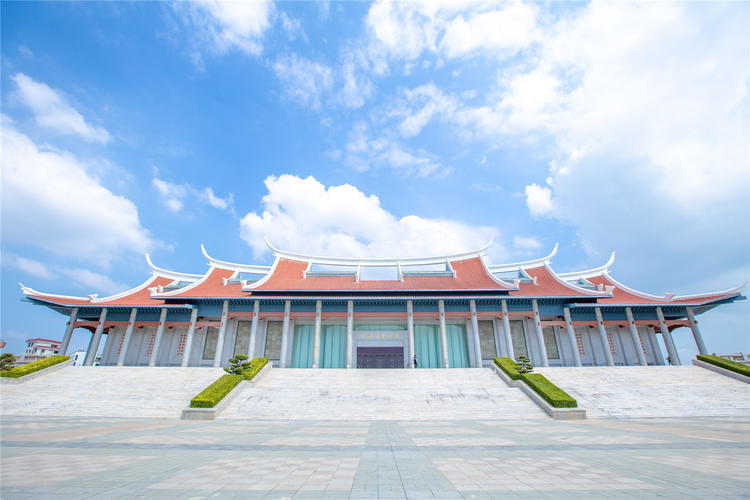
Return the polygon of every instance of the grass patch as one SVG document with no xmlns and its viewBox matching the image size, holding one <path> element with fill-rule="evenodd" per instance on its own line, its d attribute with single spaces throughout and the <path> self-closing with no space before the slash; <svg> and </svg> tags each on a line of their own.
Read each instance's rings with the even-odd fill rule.
<svg viewBox="0 0 750 500">
<path fill-rule="evenodd" d="M 251 362 L 250 367 L 240 375 L 233 375 L 227 374 L 222 376 L 206 388 L 191 400 L 190 405 L 191 408 L 213 408 L 230 392 L 243 380 L 250 380 L 268 363 L 268 359 L 264 358 L 254 358 Z"/>
<path fill-rule="evenodd" d="M 519 372 L 518 365 L 510 358 L 499 357 L 494 359 L 495 363 L 513 380 L 522 380 L 543 398 L 552 406 L 556 408 L 578 408 L 577 401 L 573 398 L 540 374 Z"/>
<path fill-rule="evenodd" d="M 69 356 L 59 355 L 55 355 L 45 358 L 5 371 L 0 372 L 0 377 L 19 378 L 24 376 L 69 360 Z"/>
<path fill-rule="evenodd" d="M 717 356 L 713 355 L 697 355 L 697 359 L 734 372 L 745 376 L 750 377 L 750 366 L 746 365 Z"/>
</svg>

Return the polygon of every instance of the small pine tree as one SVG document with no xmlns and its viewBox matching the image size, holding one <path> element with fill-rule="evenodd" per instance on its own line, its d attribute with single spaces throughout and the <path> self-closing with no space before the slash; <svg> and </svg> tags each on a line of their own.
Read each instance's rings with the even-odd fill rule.
<svg viewBox="0 0 750 500">
<path fill-rule="evenodd" d="M 13 369 L 13 364 L 17 361 L 14 355 L 10 353 L 5 353 L 0 356 L 0 371 L 7 371 Z"/>
<path fill-rule="evenodd" d="M 529 358 L 525 356 L 520 356 L 517 362 L 518 366 L 518 371 L 521 373 L 529 373 L 533 371 L 533 366 Z"/>
<path fill-rule="evenodd" d="M 235 357 L 228 360 L 231 364 L 229 367 L 224 367 L 224 369 L 227 373 L 235 375 L 240 375 L 251 366 L 252 362 L 248 361 L 248 356 L 244 354 L 236 354 Z"/>
</svg>

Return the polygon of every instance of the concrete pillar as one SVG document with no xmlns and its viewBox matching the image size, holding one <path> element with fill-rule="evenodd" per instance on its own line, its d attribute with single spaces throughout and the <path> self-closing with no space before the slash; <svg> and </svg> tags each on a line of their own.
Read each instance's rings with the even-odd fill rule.
<svg viewBox="0 0 750 500">
<path fill-rule="evenodd" d="M 654 354 L 656 364 L 661 366 L 665 365 L 665 361 L 662 352 L 661 347 L 656 336 L 655 328 L 651 326 L 647 327 L 648 331 L 648 338 Z"/>
<path fill-rule="evenodd" d="M 674 365 L 681 365 L 681 364 L 672 336 L 666 324 L 662 309 L 661 307 L 657 307 L 656 310 L 657 315 L 660 325 L 660 329 L 662 333 L 671 363 Z"/>
<path fill-rule="evenodd" d="M 414 363 L 413 361 L 415 353 L 414 327 L 413 304 L 413 300 L 407 300 L 407 320 L 408 342 L 408 368 L 414 368 Z"/>
<path fill-rule="evenodd" d="M 493 334 L 495 342 L 495 357 L 499 357 L 503 355 L 500 346 L 501 345 L 500 340 L 500 324 L 498 318 L 492 318 L 493 330 Z"/>
<path fill-rule="evenodd" d="M 249 359 L 253 359 L 255 356 L 255 347 L 256 343 L 259 317 L 259 311 L 260 301 L 256 300 L 254 303 L 253 314 L 251 322 L 251 328 L 250 337 L 247 356 L 248 355 Z"/>
<path fill-rule="evenodd" d="M 480 368 L 482 367 L 482 361 L 480 340 L 479 333 L 477 313 L 476 306 L 476 301 L 471 298 L 470 303 L 471 321 L 474 340 L 475 352 L 475 356 L 476 362 L 475 367 Z"/>
<path fill-rule="evenodd" d="M 439 316 L 439 320 L 441 337 L 442 353 L 443 368 L 449 368 L 448 352 L 447 343 L 447 330 L 446 326 L 445 315 L 444 300 L 438 300 Z"/>
<path fill-rule="evenodd" d="M 160 315 L 159 324 L 157 328 L 156 336 L 154 345 L 151 357 L 149 361 L 149 366 L 156 366 L 157 359 L 158 353 L 164 330 L 167 312 L 167 308 L 162 308 Z"/>
<path fill-rule="evenodd" d="M 687 314 L 690 325 L 691 330 L 698 349 L 699 354 L 708 354 L 705 344 L 696 319 L 695 318 L 694 312 L 692 307 L 686 307 Z"/>
<path fill-rule="evenodd" d="M 181 366 L 186 367 L 188 366 L 192 345 L 196 325 L 198 310 L 197 308 L 193 308 L 191 311 L 190 323 L 187 334 L 186 341 L 183 352 L 183 357 L 181 361 Z"/>
<path fill-rule="evenodd" d="M 502 299 L 501 304 L 501 312 L 502 316 L 504 333 L 506 342 L 507 350 L 507 356 L 511 359 L 515 360 L 512 338 L 510 327 L 509 317 L 507 305 L 507 301 Z"/>
<path fill-rule="evenodd" d="M 575 332 L 572 322 L 570 310 L 566 307 L 567 308 L 563 308 L 565 323 L 569 341 L 572 351 L 574 359 L 574 363 L 576 367 L 582 366 L 580 355 L 576 339 Z"/>
<path fill-rule="evenodd" d="M 77 307 L 72 309 L 70 319 L 67 324 L 60 348 L 60 354 L 65 355 L 68 349 L 72 335 L 72 333 L 75 327 L 75 323 L 77 315 L 79 309 Z"/>
<path fill-rule="evenodd" d="M 102 308 L 100 315 L 99 322 L 90 342 L 87 351 L 84 361 L 84 366 L 93 366 L 95 361 L 96 355 L 103 331 L 107 313 L 107 308 Z"/>
<path fill-rule="evenodd" d="M 604 327 L 601 310 L 598 306 L 595 309 L 595 314 L 596 316 L 598 329 L 603 347 L 604 352 L 607 363 L 610 366 L 614 366 L 614 360 L 610 348 L 605 326 Z"/>
<path fill-rule="evenodd" d="M 532 299 L 532 308 L 536 333 L 538 342 L 540 348 L 541 360 L 541 366 L 545 367 L 549 366 L 545 343 L 544 342 L 543 333 L 537 299 Z"/>
<path fill-rule="evenodd" d="M 643 347 L 640 341 L 640 339 L 634 319 L 631 307 L 627 307 L 625 309 L 631 336 L 633 340 L 640 365 L 647 366 L 647 362 Z"/>
<path fill-rule="evenodd" d="M 226 329 L 228 317 L 228 300 L 224 300 L 222 306 L 221 321 L 217 340 L 215 356 L 213 364 L 214 367 L 218 367 L 221 365 L 221 361 L 226 333 Z"/>
<path fill-rule="evenodd" d="M 287 363 L 286 356 L 288 341 L 289 334 L 290 314 L 291 305 L 290 300 L 286 300 L 285 302 L 282 326 L 282 337 L 280 357 L 279 364 L 280 368 L 285 368 Z"/>
<path fill-rule="evenodd" d="M 313 361 L 312 368 L 319 368 L 320 348 L 321 321 L 322 317 L 322 300 L 316 300 L 315 308 L 314 331 L 314 344 Z"/>
<path fill-rule="evenodd" d="M 352 368 L 352 359 L 353 337 L 353 321 L 354 307 L 353 300 L 347 300 L 347 335 L 346 368 Z"/>
<path fill-rule="evenodd" d="M 117 366 L 123 366 L 125 362 L 128 347 L 132 337 L 137 314 L 137 309 L 132 307 L 131 311 L 128 324 L 125 332 L 123 341 L 117 363 Z"/>
</svg>

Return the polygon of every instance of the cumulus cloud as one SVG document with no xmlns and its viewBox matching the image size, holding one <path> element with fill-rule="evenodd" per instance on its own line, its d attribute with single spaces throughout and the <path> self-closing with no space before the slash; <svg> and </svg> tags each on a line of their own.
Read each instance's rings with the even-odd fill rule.
<svg viewBox="0 0 750 500">
<path fill-rule="evenodd" d="M 151 183 L 161 196 L 162 201 L 167 208 L 174 213 L 180 212 L 184 208 L 185 202 L 188 198 L 193 199 L 216 208 L 233 212 L 233 204 L 234 198 L 231 192 L 226 198 L 222 198 L 216 195 L 211 187 L 207 187 L 200 189 L 194 187 L 187 183 L 179 184 L 170 182 L 154 177 Z"/>
<path fill-rule="evenodd" d="M 552 192 L 550 188 L 537 185 L 538 184 L 532 184 L 525 187 L 526 202 L 528 209 L 533 216 L 541 216 L 549 214 L 553 208 L 553 203 L 551 198 Z"/>
<path fill-rule="evenodd" d="M 2 215 L 3 237 L 6 242 L 34 246 L 58 255 L 66 256 L 106 267 L 114 258 L 128 252 L 146 252 L 158 244 L 141 224 L 136 205 L 127 198 L 113 193 L 99 182 L 88 170 L 87 165 L 68 152 L 52 150 L 35 144 L 30 138 L 16 130 L 8 118 L 3 118 L 2 131 Z"/>
<path fill-rule="evenodd" d="M 181 211 L 184 205 L 183 201 L 186 196 L 188 191 L 186 186 L 168 182 L 157 178 L 152 178 L 152 185 L 155 187 L 162 197 L 162 201 L 169 210 L 175 213 Z"/>
<path fill-rule="evenodd" d="M 533 237 L 519 236 L 514 236 L 513 241 L 513 245 L 514 249 L 521 251 L 528 251 L 537 250 L 542 247 L 542 243 L 538 239 Z"/>
<path fill-rule="evenodd" d="M 320 109 L 322 96 L 330 90 L 334 82 L 332 69 L 325 65 L 308 60 L 295 54 L 288 54 L 277 59 L 272 66 L 275 73 L 284 86 L 284 91 L 288 98 L 302 105 L 309 106 L 314 109 Z"/>
<path fill-rule="evenodd" d="M 425 218 L 415 215 L 397 217 L 382 207 L 377 196 L 368 195 L 351 185 L 326 186 L 311 176 L 304 179 L 293 175 L 268 176 L 265 182 L 268 192 L 263 198 L 262 211 L 248 213 L 241 220 L 241 236 L 252 248 L 257 257 L 267 252 L 263 237 L 268 237 L 274 245 L 289 250 L 338 256 L 406 256 L 429 255 L 470 250 L 480 247 L 492 237 L 499 235 L 493 227 L 467 225 L 454 220 Z M 492 248 L 493 256 L 505 259 L 505 251 L 499 243 Z"/>
<path fill-rule="evenodd" d="M 28 107 L 33 111 L 36 123 L 41 126 L 65 134 L 76 135 L 87 141 L 105 143 L 111 140 L 111 136 L 104 128 L 92 125 L 86 121 L 82 115 L 74 108 L 68 102 L 60 93 L 41 82 L 36 81 L 23 73 L 17 73 L 11 77 L 17 88 L 13 95 L 21 103 Z"/>
<path fill-rule="evenodd" d="M 44 279 L 49 279 L 55 276 L 53 272 L 43 263 L 38 261 L 6 252 L 3 252 L 2 257 L 2 264 L 12 267 L 32 276 Z"/>
</svg>

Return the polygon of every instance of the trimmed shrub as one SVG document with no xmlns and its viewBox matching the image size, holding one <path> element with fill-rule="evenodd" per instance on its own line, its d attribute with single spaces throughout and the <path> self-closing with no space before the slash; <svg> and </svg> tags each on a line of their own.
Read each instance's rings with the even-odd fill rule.
<svg viewBox="0 0 750 500">
<path fill-rule="evenodd" d="M 746 365 L 717 356 L 713 355 L 697 355 L 697 359 L 731 371 L 746 376 L 750 377 L 750 366 Z"/>
<path fill-rule="evenodd" d="M 494 358 L 495 363 L 513 380 L 517 380 L 521 379 L 521 374 L 518 370 L 518 366 L 512 359 L 505 357 Z"/>
<path fill-rule="evenodd" d="M 222 376 L 193 398 L 190 403 L 190 408 L 213 408 L 243 380 L 251 380 L 268 362 L 268 358 L 253 358 L 250 363 L 249 368 L 240 375 L 233 375 L 227 374 Z"/>
<path fill-rule="evenodd" d="M 0 377 L 19 378 L 34 372 L 50 367 L 68 360 L 70 356 L 54 355 L 27 364 L 16 367 L 8 371 L 4 371 L 0 372 Z"/>
<path fill-rule="evenodd" d="M 577 408 L 577 401 L 573 398 L 540 374 L 527 373 L 522 375 L 522 380 L 526 383 L 548 402 L 552 406 L 556 408 Z"/>
</svg>

